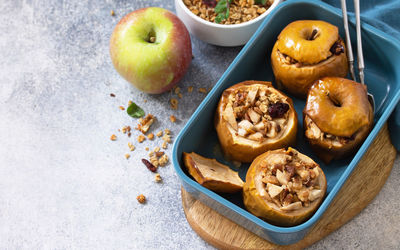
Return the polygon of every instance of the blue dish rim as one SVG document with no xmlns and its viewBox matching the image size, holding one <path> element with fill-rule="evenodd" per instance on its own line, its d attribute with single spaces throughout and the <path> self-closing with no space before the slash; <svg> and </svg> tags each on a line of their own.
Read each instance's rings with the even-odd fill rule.
<svg viewBox="0 0 400 250">
<path fill-rule="evenodd" d="M 254 41 L 258 38 L 265 24 L 275 17 L 277 10 L 296 3 L 305 3 L 319 7 L 327 11 L 341 16 L 342 15 L 340 10 L 332 6 L 322 2 L 310 0 L 289 0 L 282 3 L 266 17 L 257 30 L 245 46 L 244 46 L 218 81 L 193 114 L 177 137 L 173 146 L 173 151 L 172 155 L 174 168 L 181 180 L 224 206 L 229 208 L 244 217 L 251 220 L 259 226 L 268 230 L 284 234 L 288 234 L 298 232 L 308 228 L 318 221 L 329 206 L 347 179 L 353 171 L 369 147 L 396 106 L 400 98 L 400 91 L 396 93 L 386 109 L 376 123 L 373 129 L 356 154 L 331 191 L 311 218 L 299 225 L 291 227 L 283 227 L 275 226 L 257 217 L 246 210 L 230 202 L 219 195 L 202 186 L 198 183 L 186 175 L 182 170 L 179 163 L 177 152 L 178 144 L 191 126 L 196 117 L 210 100 L 216 91 L 218 87 L 230 73 L 235 65 L 241 60 L 243 55 L 247 53 L 252 46 Z M 400 45 L 396 44 L 397 39 L 379 30 L 368 24 L 362 23 L 362 29 L 373 33 L 391 44 L 400 51 Z"/>
</svg>

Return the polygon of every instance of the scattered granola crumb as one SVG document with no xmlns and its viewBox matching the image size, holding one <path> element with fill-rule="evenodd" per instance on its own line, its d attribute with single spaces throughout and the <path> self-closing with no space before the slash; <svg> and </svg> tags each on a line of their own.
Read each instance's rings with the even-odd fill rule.
<svg viewBox="0 0 400 250">
<path fill-rule="evenodd" d="M 191 93 L 193 90 L 193 86 L 189 86 L 188 88 L 188 92 Z"/>
<path fill-rule="evenodd" d="M 171 143 L 171 139 L 170 135 L 166 133 L 162 138 L 163 141 L 169 143 Z"/>
<path fill-rule="evenodd" d="M 135 150 L 135 146 L 130 142 L 128 142 L 128 146 L 130 150 L 130 151 L 134 151 Z"/>
<path fill-rule="evenodd" d="M 154 151 L 150 151 L 148 155 L 150 156 L 148 157 L 153 157 L 154 155 Z"/>
<path fill-rule="evenodd" d="M 149 140 L 153 140 L 154 138 L 154 134 L 152 133 L 148 134 L 147 136 Z"/>
<path fill-rule="evenodd" d="M 162 148 L 165 149 L 167 149 L 167 142 L 164 141 L 162 144 Z"/>
<path fill-rule="evenodd" d="M 147 99 L 143 99 L 145 100 L 142 102 L 147 103 Z"/>
<path fill-rule="evenodd" d="M 161 182 L 162 180 L 162 179 L 160 175 L 161 174 L 156 174 L 155 177 L 155 182 Z"/>
<path fill-rule="evenodd" d="M 162 155 L 160 159 L 157 161 L 159 161 L 159 165 L 161 166 L 165 166 L 168 162 L 168 160 L 169 160 L 167 155 L 165 154 L 163 155 Z"/>
<path fill-rule="evenodd" d="M 152 114 L 148 114 L 145 118 L 140 118 L 137 126 L 138 127 L 134 128 L 140 131 L 144 134 L 147 133 L 150 128 L 150 127 L 153 123 L 155 118 Z"/>
<path fill-rule="evenodd" d="M 171 98 L 170 101 L 171 108 L 175 110 L 178 108 L 178 100 L 175 98 Z"/>
<path fill-rule="evenodd" d="M 119 106 L 120 111 L 121 110 L 125 110 L 126 109 L 122 106 Z"/>
<path fill-rule="evenodd" d="M 143 194 L 139 194 L 141 195 L 138 195 L 136 199 L 137 199 L 138 202 L 142 204 L 146 202 L 146 198 Z"/>
<path fill-rule="evenodd" d="M 149 151 L 149 147 L 146 147 L 145 150 L 148 151 Z"/>
<path fill-rule="evenodd" d="M 114 10 L 110 10 L 112 11 L 110 12 L 111 16 L 115 16 L 115 14 Z"/>
<path fill-rule="evenodd" d="M 130 106 L 133 102 L 130 100 L 128 102 L 128 106 Z"/>
<path fill-rule="evenodd" d="M 129 132 L 127 133 L 128 137 L 131 137 L 131 132 Z"/>
<path fill-rule="evenodd" d="M 183 96 L 181 93 L 178 93 L 178 97 L 181 99 Z"/>
<path fill-rule="evenodd" d="M 159 137 L 161 137 L 163 135 L 163 131 L 159 131 L 159 133 L 158 131 L 156 135 Z"/>
<path fill-rule="evenodd" d="M 177 122 L 176 121 L 176 117 L 173 115 L 170 116 L 170 121 L 173 123 Z"/>
<path fill-rule="evenodd" d="M 169 129 L 165 129 L 164 132 L 165 134 L 169 135 L 171 133 Z"/>
<path fill-rule="evenodd" d="M 181 89 L 179 88 L 181 87 L 176 87 L 174 90 L 175 94 L 179 95 L 177 94 L 179 94 Z"/>
<path fill-rule="evenodd" d="M 128 159 L 130 158 L 130 154 L 125 154 L 125 158 Z"/>
<path fill-rule="evenodd" d="M 139 143 L 141 143 L 147 138 L 145 136 L 141 135 L 139 135 L 137 139 Z"/>
<path fill-rule="evenodd" d="M 200 88 L 197 90 L 201 93 L 207 93 L 207 92 L 206 88 Z"/>
<path fill-rule="evenodd" d="M 155 147 L 154 152 L 159 152 L 160 151 L 160 147 L 156 146 L 158 147 Z"/>
<path fill-rule="evenodd" d="M 117 139 L 117 136 L 114 134 L 112 134 L 110 138 L 113 142 L 114 141 Z"/>
<path fill-rule="evenodd" d="M 115 97 L 115 94 L 114 93 L 110 93 L 111 98 L 112 97 Z"/>
<path fill-rule="evenodd" d="M 159 151 L 155 153 L 156 157 L 160 157 L 164 155 L 164 152 L 160 151 Z"/>
</svg>

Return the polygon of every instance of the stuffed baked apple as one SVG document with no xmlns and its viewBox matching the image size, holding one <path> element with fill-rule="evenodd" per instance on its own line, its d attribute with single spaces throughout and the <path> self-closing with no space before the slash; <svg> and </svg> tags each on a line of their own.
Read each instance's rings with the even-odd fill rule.
<svg viewBox="0 0 400 250">
<path fill-rule="evenodd" d="M 292 226 L 297 225 L 303 222 L 311 216 L 315 212 L 325 196 L 327 184 L 325 176 L 319 165 L 306 155 L 300 153 L 294 149 L 289 147 L 289 150 L 281 149 L 267 152 L 257 157 L 252 163 L 246 175 L 246 181 L 243 190 L 243 199 L 246 209 L 255 215 L 275 225 L 282 226 Z"/>
<path fill-rule="evenodd" d="M 337 27 L 326 22 L 314 20 L 303 20 L 293 22 L 286 26 L 279 35 L 272 52 L 271 57 L 271 62 L 276 81 L 278 86 L 282 86 L 291 93 L 297 96 L 306 97 L 309 88 L 316 80 L 326 76 L 333 76 L 346 77 L 348 70 L 348 66 L 345 45 L 339 35 Z"/>
<path fill-rule="evenodd" d="M 373 124 L 373 109 L 368 100 L 366 85 L 361 84 L 347 79 L 335 77 L 325 77 L 318 81 L 311 87 L 303 113 L 305 136 L 313 149 L 321 159 L 328 163 L 333 159 L 340 159 L 354 153 L 370 132 Z"/>
<path fill-rule="evenodd" d="M 297 128 L 297 115 L 291 99 L 281 92 L 272 87 L 271 82 L 255 81 L 246 81 L 234 85 L 224 91 L 219 102 L 216 112 L 215 119 L 215 125 L 219 140 L 223 151 L 229 159 L 244 162 L 251 162 L 254 158 L 263 153 L 270 150 L 286 147 L 295 143 Z"/>
</svg>

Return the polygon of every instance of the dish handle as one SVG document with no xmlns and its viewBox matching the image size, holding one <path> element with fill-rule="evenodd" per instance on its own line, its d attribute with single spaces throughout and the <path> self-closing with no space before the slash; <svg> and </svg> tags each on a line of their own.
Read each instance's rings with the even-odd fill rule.
<svg viewBox="0 0 400 250">
<path fill-rule="evenodd" d="M 388 122 L 389 127 L 390 135 L 392 143 L 398 152 L 399 150 L 400 152 L 400 103 L 398 103 L 396 108 L 394 110 L 389 119 L 389 124 Z"/>
</svg>

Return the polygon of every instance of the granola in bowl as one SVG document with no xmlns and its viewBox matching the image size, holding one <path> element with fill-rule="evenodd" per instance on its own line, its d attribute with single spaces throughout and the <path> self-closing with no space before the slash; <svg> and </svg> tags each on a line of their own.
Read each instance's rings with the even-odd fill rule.
<svg viewBox="0 0 400 250">
<path fill-rule="evenodd" d="M 266 12 L 269 7 L 273 4 L 274 0 L 182 0 L 187 8 L 194 14 L 207 21 L 223 24 L 238 24 L 246 22 L 254 19 Z"/>
</svg>

